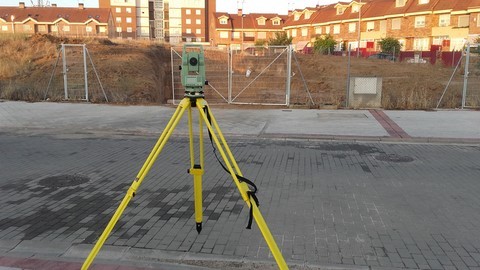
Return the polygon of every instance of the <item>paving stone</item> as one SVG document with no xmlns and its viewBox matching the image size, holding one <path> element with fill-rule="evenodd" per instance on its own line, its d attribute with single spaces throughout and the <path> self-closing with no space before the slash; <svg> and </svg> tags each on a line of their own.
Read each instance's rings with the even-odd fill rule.
<svg viewBox="0 0 480 270">
<path fill-rule="evenodd" d="M 476 190 L 480 153 L 478 146 L 464 145 L 402 144 L 309 141 L 286 141 L 237 138 L 230 144 L 244 175 L 255 176 L 262 213 L 286 257 L 305 262 L 310 262 L 408 268 L 477 267 L 480 261 L 480 252 L 475 242 L 480 235 L 471 225 L 480 219 L 480 214 L 464 207 L 465 203 L 478 210 L 480 203 L 476 196 L 464 190 Z M 49 136 L 14 136 L 2 134 L 0 138 L 0 165 L 13 169 L 0 171 L 0 241 L 24 241 L 30 239 L 45 241 L 60 239 L 65 242 L 91 244 L 95 242 L 130 185 L 132 180 L 154 143 L 152 138 L 101 138 L 60 139 Z M 201 253 L 271 259 L 271 255 L 255 224 L 251 231 L 244 228 L 249 212 L 230 178 L 215 161 L 209 145 L 205 146 L 206 160 L 209 164 L 204 176 L 204 227 L 199 235 L 195 230 L 191 177 L 184 169 L 189 166 L 188 141 L 180 137 L 171 140 L 143 183 L 137 195 L 128 207 L 107 241 L 109 245 Z M 74 187 L 60 187 L 53 189 L 42 186 L 40 180 L 45 177 L 59 174 L 87 176 L 90 180 Z M 384 153 L 413 157 L 415 161 L 404 163 L 387 162 L 374 158 Z M 417 221 L 418 216 L 422 216 L 421 227 Z M 450 179 L 459 179 L 455 184 Z"/>
</svg>

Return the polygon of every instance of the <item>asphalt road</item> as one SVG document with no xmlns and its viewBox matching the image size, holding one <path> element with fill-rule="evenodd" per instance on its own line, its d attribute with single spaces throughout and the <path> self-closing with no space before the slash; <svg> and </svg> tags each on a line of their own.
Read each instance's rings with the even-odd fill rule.
<svg viewBox="0 0 480 270">
<path fill-rule="evenodd" d="M 480 257 L 480 148 L 478 144 L 446 144 L 283 140 L 236 137 L 228 140 L 243 173 L 257 184 L 261 210 L 287 262 L 293 266 L 306 267 L 340 266 L 344 268 L 473 269 L 479 269 Z M 82 261 L 103 229 L 143 163 L 155 141 L 154 137 L 128 136 L 107 136 L 93 137 L 61 135 L 26 134 L 8 131 L 0 134 L 0 256 L 47 256 Z M 252 230 L 245 229 L 248 218 L 248 210 L 231 180 L 214 159 L 211 147 L 206 144 L 206 172 L 204 176 L 204 225 L 201 233 L 197 235 L 193 214 L 192 178 L 187 172 L 189 166 L 188 145 L 185 138 L 177 137 L 169 142 L 134 199 L 109 238 L 99 260 L 110 260 L 117 264 L 127 264 L 131 260 L 164 262 L 217 261 L 220 268 L 234 267 L 236 262 L 270 264 L 274 261 L 255 223 Z"/>
</svg>

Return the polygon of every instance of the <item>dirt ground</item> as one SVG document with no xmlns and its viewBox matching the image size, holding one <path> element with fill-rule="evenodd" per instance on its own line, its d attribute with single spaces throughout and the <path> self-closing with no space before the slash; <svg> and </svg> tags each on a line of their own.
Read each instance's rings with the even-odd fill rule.
<svg viewBox="0 0 480 270">
<path fill-rule="evenodd" d="M 30 36 L 0 36 L 0 99 L 38 101 L 46 99 L 57 101 L 64 99 L 62 64 L 58 63 L 55 68 L 61 43 L 72 44 L 86 44 L 88 50 L 109 102 L 124 104 L 154 104 L 165 103 L 172 98 L 172 70 L 170 47 L 146 42 L 121 42 L 102 39 L 69 39 L 43 35 Z M 351 77 L 360 76 L 381 77 L 383 85 L 381 107 L 388 109 L 428 109 L 435 108 L 451 76 L 452 80 L 441 104 L 440 108 L 455 108 L 460 105 L 463 80 L 462 67 L 453 75 L 453 67 L 444 67 L 441 62 L 434 65 L 428 64 L 395 63 L 383 60 L 351 58 L 350 67 L 346 56 L 332 56 L 295 54 L 299 65 L 293 64 L 291 104 L 301 106 L 327 108 L 340 108 L 345 106 L 348 72 Z M 90 100 L 94 102 L 105 102 L 105 98 L 90 66 L 89 76 Z M 223 66 L 228 59 L 224 56 L 206 53 L 206 64 L 214 66 Z M 210 74 L 214 79 L 227 81 L 224 68 L 220 68 L 217 74 Z M 251 55 L 240 56 L 246 61 L 253 59 Z M 478 78 L 478 70 L 472 70 L 472 76 Z M 305 84 L 313 99 L 313 104 L 308 97 Z M 475 68 L 477 59 L 473 59 Z M 273 69 L 272 73 L 279 72 Z"/>
</svg>

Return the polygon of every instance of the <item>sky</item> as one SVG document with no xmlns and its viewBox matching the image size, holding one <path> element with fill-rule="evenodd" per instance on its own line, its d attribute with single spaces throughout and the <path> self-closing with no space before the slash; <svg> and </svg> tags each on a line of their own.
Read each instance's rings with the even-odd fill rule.
<svg viewBox="0 0 480 270">
<path fill-rule="evenodd" d="M 217 0 L 217 11 L 221 12 L 236 13 L 238 8 L 243 7 L 244 13 L 270 13 L 287 14 L 289 9 L 301 9 L 307 7 L 313 7 L 318 4 L 322 5 L 325 4 L 329 4 L 338 2 L 338 0 L 262 0 Z M 77 7 L 79 2 L 85 4 L 85 7 L 98 7 L 98 0 L 42 0 L 44 3 L 48 1 L 51 3 L 55 3 L 60 7 Z M 37 3 L 39 0 L 0 0 L 0 6 L 17 6 L 19 2 L 25 2 L 26 6 L 32 6 L 31 2 Z"/>
</svg>

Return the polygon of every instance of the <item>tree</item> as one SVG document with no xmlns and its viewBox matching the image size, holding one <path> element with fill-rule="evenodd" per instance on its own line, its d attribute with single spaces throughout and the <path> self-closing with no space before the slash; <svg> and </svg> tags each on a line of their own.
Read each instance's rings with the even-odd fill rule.
<svg viewBox="0 0 480 270">
<path fill-rule="evenodd" d="M 268 40 L 268 45 L 273 46 L 282 46 L 289 45 L 292 43 L 293 37 L 288 37 L 286 33 L 284 32 L 276 32 L 275 34 L 275 38 L 272 38 Z"/>
<path fill-rule="evenodd" d="M 323 54 L 330 54 L 332 53 L 337 43 L 330 34 L 325 36 L 317 36 L 315 41 L 314 43 L 314 47 L 315 51 L 320 53 Z"/>
<path fill-rule="evenodd" d="M 397 54 L 400 52 L 401 46 L 401 45 L 398 39 L 391 37 L 387 37 L 380 40 L 379 43 L 382 52 L 393 54 Z"/>
</svg>

